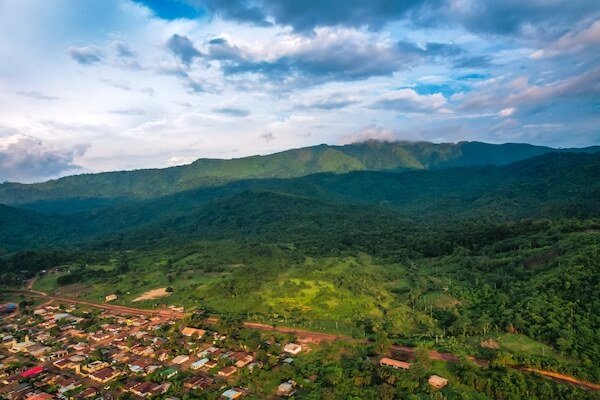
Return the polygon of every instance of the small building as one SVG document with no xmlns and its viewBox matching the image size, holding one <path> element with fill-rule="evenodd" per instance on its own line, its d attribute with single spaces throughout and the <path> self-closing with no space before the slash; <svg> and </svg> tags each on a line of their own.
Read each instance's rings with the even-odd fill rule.
<svg viewBox="0 0 600 400">
<path fill-rule="evenodd" d="M 206 376 L 201 375 L 197 375 L 187 379 L 184 383 L 184 387 L 193 390 L 201 389 L 205 389 L 209 387 L 214 383 L 214 379 Z"/>
<path fill-rule="evenodd" d="M 44 371 L 46 369 L 42 366 L 36 366 L 21 373 L 21 377 L 24 378 L 30 378 Z"/>
<path fill-rule="evenodd" d="M 237 399 L 243 396 L 243 392 L 234 388 L 226 390 L 226 391 L 221 395 L 224 399 L 231 400 Z"/>
<path fill-rule="evenodd" d="M 27 396 L 27 400 L 48 400 L 55 399 L 53 398 L 55 397 L 50 394 L 43 392 L 39 393 L 36 393 L 28 397 Z"/>
<path fill-rule="evenodd" d="M 154 390 L 159 386 L 157 383 L 150 381 L 146 381 L 148 382 L 142 382 L 134 386 L 130 389 L 131 393 L 141 397 L 147 397 L 153 394 Z"/>
<path fill-rule="evenodd" d="M 110 302 L 118 299 L 118 296 L 115 294 L 111 294 L 106 296 L 105 297 L 105 302 Z"/>
<path fill-rule="evenodd" d="M 174 364 L 180 365 L 182 364 L 189 360 L 190 357 L 186 355 L 180 355 L 176 357 L 172 360 L 173 365 Z"/>
<path fill-rule="evenodd" d="M 382 366 L 386 366 L 391 367 L 397 369 L 403 369 L 407 370 L 410 368 L 411 364 L 407 362 L 406 362 L 385 357 L 379 361 L 379 365 Z"/>
<path fill-rule="evenodd" d="M 24 341 L 22 342 L 17 342 L 16 339 L 13 339 L 9 351 L 15 353 L 23 352 L 27 351 L 27 348 L 32 346 L 36 344 L 35 342 L 31 341 L 30 340 L 28 335 L 26 335 Z"/>
<path fill-rule="evenodd" d="M 208 358 L 204 358 L 202 359 L 197 361 L 191 364 L 191 369 L 193 370 L 197 370 L 205 366 L 210 360 Z"/>
<path fill-rule="evenodd" d="M 108 382 L 116 378 L 121 374 L 120 372 L 109 367 L 107 367 L 89 375 L 89 378 L 95 381 L 103 384 Z"/>
<path fill-rule="evenodd" d="M 254 360 L 254 358 L 251 354 L 244 352 L 238 352 L 233 354 L 231 358 L 236 361 L 235 366 L 239 368 L 243 368 Z"/>
<path fill-rule="evenodd" d="M 444 378 L 437 375 L 433 375 L 429 377 L 428 382 L 431 386 L 435 388 L 440 389 L 444 387 L 448 384 L 448 380 Z"/>
<path fill-rule="evenodd" d="M 177 375 L 179 371 L 173 368 L 167 368 L 167 369 L 161 372 L 160 375 L 160 376 L 164 378 L 169 379 Z"/>
<path fill-rule="evenodd" d="M 102 361 L 97 360 L 99 361 L 94 361 L 90 363 L 85 365 L 81 368 L 84 372 L 89 373 L 93 373 L 103 369 L 109 366 L 110 365 L 106 362 Z"/>
<path fill-rule="evenodd" d="M 218 371 L 218 375 L 222 377 L 229 377 L 234 374 L 237 370 L 237 368 L 233 366 L 226 366 L 224 367 Z"/>
<path fill-rule="evenodd" d="M 79 397 L 83 399 L 91 398 L 97 395 L 98 393 L 98 391 L 94 388 L 90 387 L 86 389 L 79 393 Z"/>
<path fill-rule="evenodd" d="M 292 380 L 288 380 L 287 382 L 284 382 L 279 385 L 277 391 L 277 395 L 279 396 L 286 397 L 290 397 L 294 395 L 296 391 L 296 382 Z"/>
<path fill-rule="evenodd" d="M 302 346 L 298 344 L 294 343 L 288 343 L 283 347 L 283 351 L 293 355 L 295 355 L 299 354 L 302 350 Z"/>
<path fill-rule="evenodd" d="M 196 328 L 189 327 L 185 327 L 182 331 L 182 335 L 188 337 L 190 337 L 195 336 L 199 338 L 203 337 L 206 332 L 205 330 Z"/>
</svg>

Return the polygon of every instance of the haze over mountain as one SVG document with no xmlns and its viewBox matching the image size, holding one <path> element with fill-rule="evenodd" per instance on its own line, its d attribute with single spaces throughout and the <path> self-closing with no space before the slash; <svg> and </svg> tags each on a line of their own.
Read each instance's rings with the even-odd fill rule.
<svg viewBox="0 0 600 400">
<path fill-rule="evenodd" d="M 229 160 L 211 159 L 200 159 L 188 165 L 161 169 L 152 169 L 77 175 L 35 184 L 4 183 L 0 185 L 0 203 L 12 205 L 70 199 L 88 199 L 88 203 L 79 203 L 85 208 L 106 204 L 106 200 L 140 199 L 151 198 L 191 189 L 218 185 L 242 179 L 289 178 L 324 172 L 341 173 L 364 170 L 377 171 L 396 171 L 484 165 L 502 165 L 551 152 L 600 152 L 599 146 L 577 149 L 556 149 L 548 147 L 512 143 L 499 145 L 476 142 L 466 142 L 437 144 L 424 142 L 387 142 L 369 141 L 342 146 L 332 146 L 324 145 L 290 150 L 265 156 L 255 156 Z"/>
</svg>

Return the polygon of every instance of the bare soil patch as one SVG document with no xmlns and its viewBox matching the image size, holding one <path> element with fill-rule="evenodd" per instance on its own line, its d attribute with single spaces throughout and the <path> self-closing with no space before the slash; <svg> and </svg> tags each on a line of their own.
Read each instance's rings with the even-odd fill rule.
<svg viewBox="0 0 600 400">
<path fill-rule="evenodd" d="M 132 301 L 136 302 L 148 300 L 153 300 L 159 298 L 165 297 L 170 295 L 170 293 L 166 291 L 167 287 L 162 287 L 164 288 L 161 288 L 150 290 L 139 296 Z"/>
<path fill-rule="evenodd" d="M 494 349 L 499 349 L 500 347 L 498 341 L 494 339 L 490 338 L 490 339 L 483 341 L 480 343 L 481 347 L 485 348 Z"/>
</svg>

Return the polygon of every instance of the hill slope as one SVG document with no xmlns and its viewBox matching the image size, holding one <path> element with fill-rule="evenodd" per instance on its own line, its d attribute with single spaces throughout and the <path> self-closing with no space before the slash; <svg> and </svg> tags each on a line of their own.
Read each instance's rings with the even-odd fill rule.
<svg viewBox="0 0 600 400">
<path fill-rule="evenodd" d="M 455 144 L 414 143 L 398 142 L 394 143 L 366 142 L 342 146 L 330 146 L 324 145 L 290 150 L 265 156 L 255 156 L 229 160 L 200 159 L 191 164 L 169 168 L 77 175 L 37 184 L 4 183 L 0 185 L 0 203 L 11 205 L 50 201 L 77 199 L 87 199 L 85 210 L 104 205 L 115 199 L 140 199 L 153 198 L 195 188 L 213 186 L 244 179 L 285 178 L 298 177 L 321 172 L 342 173 L 363 170 L 385 170 L 390 171 L 422 169 L 435 169 L 462 166 L 489 165 L 504 165 L 520 160 L 551 152 L 567 151 L 569 149 L 556 149 L 526 144 L 511 144 L 495 145 L 476 142 L 462 142 Z M 579 152 L 600 152 L 600 146 L 582 149 L 572 149 Z M 78 203 L 81 208 L 85 203 Z M 48 211 L 54 210 L 49 206 Z"/>
<path fill-rule="evenodd" d="M 384 233 L 389 236 L 414 224 L 425 226 L 440 226 L 466 220 L 495 223 L 530 218 L 591 218 L 600 216 L 600 154 L 549 154 L 504 166 L 466 167 L 446 169 L 394 172 L 362 171 L 345 174 L 319 174 L 289 179 L 246 180 L 215 187 L 208 187 L 179 193 L 157 199 L 142 200 L 109 206 L 91 211 L 68 212 L 62 217 L 20 210 L 26 221 L 43 221 L 42 230 L 27 224 L 6 222 L 0 241 L 5 247 L 20 248 L 26 245 L 39 247 L 50 243 L 70 245 L 100 238 L 109 238 L 112 243 L 128 242 L 128 246 L 157 241 L 174 241 L 186 239 L 254 237 L 271 241 L 296 242 L 312 236 L 324 241 L 324 237 L 340 238 L 351 233 Z M 14 242 L 14 236 L 20 233 L 31 240 Z M 48 231 L 47 235 L 38 238 L 31 230 Z M 77 200 L 70 199 L 69 208 L 78 209 Z M 78 232 L 75 236 L 64 232 Z"/>
</svg>

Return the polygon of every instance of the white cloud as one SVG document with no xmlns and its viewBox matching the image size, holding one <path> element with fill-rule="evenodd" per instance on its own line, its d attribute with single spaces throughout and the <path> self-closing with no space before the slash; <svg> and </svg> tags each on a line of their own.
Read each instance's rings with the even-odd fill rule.
<svg viewBox="0 0 600 400">
<path fill-rule="evenodd" d="M 373 125 L 369 125 L 355 132 L 345 135 L 340 138 L 340 144 L 348 144 L 368 141 L 371 140 L 391 142 L 397 140 L 396 134 L 392 130 L 384 128 L 379 126 Z"/>
<path fill-rule="evenodd" d="M 590 47 L 595 47 L 597 52 L 600 47 L 600 20 L 596 20 L 587 28 L 579 32 L 570 31 L 543 49 L 536 50 L 529 56 L 534 59 L 539 59 L 559 56 L 565 54 L 571 54 L 580 52 Z"/>
<path fill-rule="evenodd" d="M 448 110 L 443 108 L 447 102 L 445 97 L 440 93 L 421 95 L 412 89 L 407 88 L 385 93 L 373 102 L 372 107 L 377 108 L 388 109 L 400 112 L 411 113 L 437 112 L 438 111 L 448 112 Z"/>
<path fill-rule="evenodd" d="M 508 107 L 510 108 L 505 108 L 498 112 L 498 116 L 503 117 L 509 117 L 516 113 L 516 108 L 514 107 Z"/>
<path fill-rule="evenodd" d="M 78 171 L 80 167 L 74 161 L 85 154 L 88 145 L 83 144 L 69 148 L 62 148 L 46 144 L 40 140 L 33 137 L 20 134 L 16 134 L 5 137 L 0 137 L 0 181 L 37 181 L 58 176 L 68 172 Z"/>
</svg>

